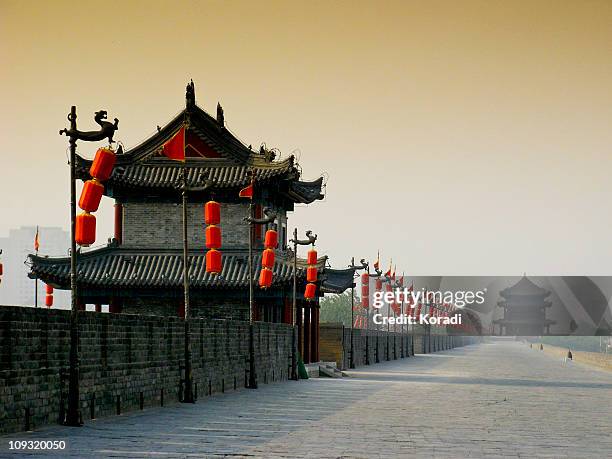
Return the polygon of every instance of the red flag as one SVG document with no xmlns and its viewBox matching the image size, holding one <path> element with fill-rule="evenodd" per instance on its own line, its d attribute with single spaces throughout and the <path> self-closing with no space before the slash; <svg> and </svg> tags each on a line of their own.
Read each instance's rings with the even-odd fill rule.
<svg viewBox="0 0 612 459">
<path fill-rule="evenodd" d="M 373 268 L 377 271 L 379 270 L 380 260 L 380 254 L 378 250 L 377 254 L 377 258 L 376 261 L 373 266 L 375 267 Z"/>
<path fill-rule="evenodd" d="M 390 279 L 392 274 L 392 260 L 391 258 L 390 263 L 389 269 L 384 275 L 384 276 Z"/>
<path fill-rule="evenodd" d="M 179 130 L 170 140 L 163 145 L 162 153 L 171 160 L 185 161 L 185 128 L 183 125 Z"/>
<path fill-rule="evenodd" d="M 34 242 L 34 248 L 36 252 L 38 252 L 40 247 L 39 234 L 39 229 L 37 225 L 36 232 Z"/>
<path fill-rule="evenodd" d="M 239 197 L 244 198 L 252 199 L 253 197 L 253 183 L 250 184 L 250 185 L 240 190 L 239 195 Z"/>
</svg>

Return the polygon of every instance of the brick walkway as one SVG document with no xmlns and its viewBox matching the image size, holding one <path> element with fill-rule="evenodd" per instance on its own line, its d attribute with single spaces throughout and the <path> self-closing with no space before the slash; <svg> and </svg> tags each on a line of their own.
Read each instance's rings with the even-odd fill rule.
<svg viewBox="0 0 612 459">
<path fill-rule="evenodd" d="M 177 405 L 93 421 L 81 429 L 56 426 L 32 433 L 0 437 L 3 452 L 9 439 L 67 439 L 72 457 L 157 457 L 162 458 L 195 457 L 357 457 L 361 458 L 416 457 L 486 458 L 507 457 L 609 457 L 612 453 L 612 373 L 572 364 L 564 364 L 558 359 L 518 343 L 496 342 L 365 367 L 351 372 L 351 378 L 314 380 L 265 385 L 256 391 L 245 390 L 201 401 L 194 405 Z M 6 456 L 0 457 L 33 457 L 22 453 Z"/>
</svg>

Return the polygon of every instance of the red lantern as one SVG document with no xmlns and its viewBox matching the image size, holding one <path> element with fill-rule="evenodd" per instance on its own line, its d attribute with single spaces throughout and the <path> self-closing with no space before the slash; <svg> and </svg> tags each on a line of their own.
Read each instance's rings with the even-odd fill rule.
<svg viewBox="0 0 612 459">
<path fill-rule="evenodd" d="M 369 273 L 365 273 L 361 275 L 362 289 L 362 297 L 368 297 L 369 295 Z"/>
<path fill-rule="evenodd" d="M 263 268 L 260 273 L 259 282 L 259 286 L 262 288 L 268 288 L 272 285 L 273 274 L 271 270 L 267 268 Z"/>
<path fill-rule="evenodd" d="M 45 304 L 47 307 L 51 307 L 53 304 L 53 295 L 51 294 L 47 294 L 45 298 Z"/>
<path fill-rule="evenodd" d="M 99 206 L 104 189 L 103 185 L 95 179 L 86 181 L 83 188 L 79 202 L 79 207 L 83 210 L 87 212 L 93 212 L 97 211 Z"/>
<path fill-rule="evenodd" d="M 362 305 L 363 308 L 365 309 L 369 308 L 369 296 L 365 295 L 362 295 L 361 301 Z"/>
<path fill-rule="evenodd" d="M 101 148 L 97 150 L 94 160 L 90 169 L 90 175 L 101 182 L 108 180 L 112 173 L 116 160 L 116 156 L 114 152 L 107 148 Z"/>
<path fill-rule="evenodd" d="M 222 243 L 221 234 L 221 230 L 219 226 L 211 225 L 206 227 L 205 237 L 206 239 L 206 248 L 211 249 L 219 249 Z"/>
<path fill-rule="evenodd" d="M 311 300 L 315 298 L 316 288 L 316 284 L 310 283 L 309 282 L 306 286 L 305 292 L 304 294 L 304 298 L 308 300 Z"/>
<path fill-rule="evenodd" d="M 47 284 L 46 287 L 46 294 L 48 295 L 52 295 L 54 290 L 52 286 Z"/>
<path fill-rule="evenodd" d="M 383 283 L 382 279 L 379 277 L 380 278 L 376 278 L 375 285 L 375 290 L 378 291 L 382 291 L 382 287 Z"/>
<path fill-rule="evenodd" d="M 4 264 L 0 263 L 0 276 L 3 275 L 3 265 Z"/>
<path fill-rule="evenodd" d="M 94 243 L 96 238 L 96 217 L 87 212 L 83 212 L 77 216 L 76 221 L 76 228 L 75 235 L 76 243 L 83 247 L 87 247 Z"/>
<path fill-rule="evenodd" d="M 273 230 L 267 230 L 265 236 L 264 247 L 267 249 L 273 249 L 277 247 L 278 243 L 278 235 L 277 231 Z"/>
<path fill-rule="evenodd" d="M 270 249 L 266 249 L 263 251 L 262 260 L 262 266 L 265 268 L 272 269 L 274 266 L 275 258 L 275 254 L 274 250 Z"/>
<path fill-rule="evenodd" d="M 312 283 L 317 281 L 318 273 L 318 269 L 315 267 L 311 266 L 307 268 L 306 277 L 306 279 L 308 283 Z"/>
<path fill-rule="evenodd" d="M 316 265 L 317 263 L 318 258 L 317 251 L 314 249 L 312 249 L 308 251 L 307 256 L 307 264 L 310 265 Z"/>
<path fill-rule="evenodd" d="M 206 203 L 204 207 L 205 225 L 216 225 L 220 224 L 220 204 L 214 200 Z"/>
<path fill-rule="evenodd" d="M 222 268 L 222 257 L 220 251 L 212 249 L 207 252 L 206 257 L 206 273 L 216 274 L 220 273 Z"/>
</svg>

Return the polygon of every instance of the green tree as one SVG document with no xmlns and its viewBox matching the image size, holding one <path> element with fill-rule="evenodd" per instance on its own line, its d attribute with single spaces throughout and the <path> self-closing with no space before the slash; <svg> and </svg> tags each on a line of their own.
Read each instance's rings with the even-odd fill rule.
<svg viewBox="0 0 612 459">
<path fill-rule="evenodd" d="M 334 294 L 323 297 L 320 302 L 320 322 L 335 323 L 340 323 L 349 328 L 351 324 L 351 291 L 349 290 L 341 294 Z M 356 294 L 354 298 L 355 305 L 358 305 L 360 301 Z M 358 315 L 356 311 L 354 315 Z"/>
</svg>

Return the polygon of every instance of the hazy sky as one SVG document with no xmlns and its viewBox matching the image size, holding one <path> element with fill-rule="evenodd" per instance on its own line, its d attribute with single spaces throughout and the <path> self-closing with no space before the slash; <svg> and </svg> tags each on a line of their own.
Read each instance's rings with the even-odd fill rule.
<svg viewBox="0 0 612 459">
<path fill-rule="evenodd" d="M 320 247 L 331 255 L 333 266 L 345 266 L 352 256 L 373 258 L 380 248 L 384 264 L 392 255 L 401 272 L 426 275 L 612 274 L 612 179 L 612 1 L 594 1 L 250 2 L 135 2 L 32 2 L 0 0 L 1 115 L 0 236 L 20 225 L 67 226 L 69 194 L 66 137 L 59 136 L 71 104 L 77 105 L 80 129 L 93 129 L 93 111 L 104 109 L 121 120 L 116 138 L 129 147 L 146 138 L 184 107 L 184 85 L 193 77 L 198 104 L 213 114 L 217 101 L 223 103 L 228 127 L 247 144 L 277 146 L 286 156 L 297 150 L 306 180 L 329 174 L 326 200 L 296 211 L 289 223 L 319 233 Z M 99 242 L 113 233 L 110 200 L 98 215 Z M 83 144 L 80 154 L 91 157 L 96 146 Z"/>
</svg>

